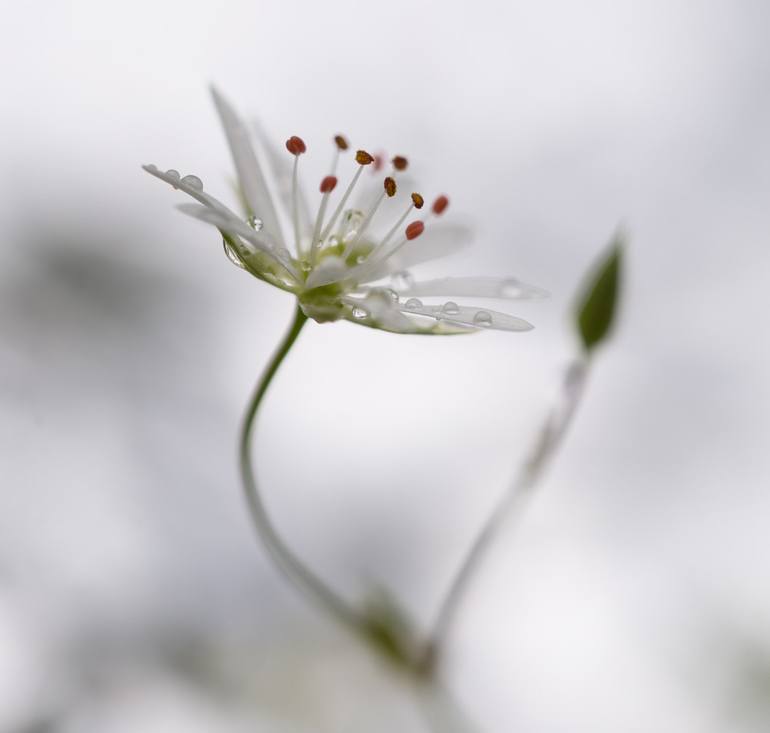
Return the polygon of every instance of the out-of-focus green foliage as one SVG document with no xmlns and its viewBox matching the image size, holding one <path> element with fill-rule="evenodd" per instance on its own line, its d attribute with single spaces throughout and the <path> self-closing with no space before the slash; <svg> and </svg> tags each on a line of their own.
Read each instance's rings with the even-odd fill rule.
<svg viewBox="0 0 770 733">
<path fill-rule="evenodd" d="M 586 352 L 590 353 L 610 334 L 616 315 L 619 299 L 623 244 L 623 237 L 618 233 L 611 243 L 606 254 L 589 276 L 577 304 L 576 313 L 576 323 L 581 341 Z"/>
</svg>

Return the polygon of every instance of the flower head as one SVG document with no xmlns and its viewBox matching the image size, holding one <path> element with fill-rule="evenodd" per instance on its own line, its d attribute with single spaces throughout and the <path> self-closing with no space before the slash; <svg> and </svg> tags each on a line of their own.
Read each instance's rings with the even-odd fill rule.
<svg viewBox="0 0 770 733">
<path fill-rule="evenodd" d="M 468 239 L 466 230 L 440 223 L 450 200 L 441 194 L 428 205 L 422 195 L 407 188 L 403 179 L 409 161 L 401 155 L 394 157 L 384 177 L 378 174 L 385 161 L 363 149 L 353 150 L 342 134 L 334 137 L 333 162 L 318 186 L 316 213 L 313 218 L 299 185 L 298 168 L 308 148 L 299 136 L 289 136 L 283 153 L 268 149 L 268 158 L 291 234 L 288 242 L 248 129 L 225 99 L 214 89 L 213 96 L 231 151 L 247 213 L 243 217 L 204 191 L 201 179 L 193 175 L 182 176 L 175 170 L 162 171 L 152 164 L 143 168 L 199 202 L 179 205 L 181 211 L 215 226 L 223 237 L 225 253 L 234 264 L 260 279 L 295 295 L 304 313 L 319 322 L 345 320 L 397 333 L 453 334 L 485 329 L 524 331 L 533 327 L 520 318 L 482 307 L 458 305 L 453 298 L 437 304 L 424 304 L 421 298 L 472 297 L 518 299 L 541 296 L 544 292 L 512 278 L 460 277 L 415 281 L 406 268 L 453 252 Z M 336 174 L 342 157 L 353 157 L 353 169 L 343 186 Z M 373 170 L 367 181 L 361 181 L 365 169 Z"/>
</svg>

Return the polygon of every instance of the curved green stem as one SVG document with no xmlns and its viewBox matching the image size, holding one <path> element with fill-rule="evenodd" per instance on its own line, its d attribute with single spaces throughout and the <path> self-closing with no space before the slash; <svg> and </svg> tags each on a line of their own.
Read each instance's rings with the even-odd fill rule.
<svg viewBox="0 0 770 733">
<path fill-rule="evenodd" d="M 588 370 L 588 362 L 578 358 L 571 364 L 566 373 L 559 401 L 547 418 L 526 461 L 510 486 L 504 493 L 476 537 L 452 581 L 439 609 L 428 643 L 424 646 L 421 664 L 427 669 L 433 668 L 446 638 L 482 562 L 502 526 L 520 517 L 544 471 L 557 451 L 570 424 L 583 393 Z"/>
<path fill-rule="evenodd" d="M 240 472 L 250 512 L 258 535 L 275 563 L 291 581 L 321 607 L 344 625 L 353 628 L 356 632 L 361 633 L 362 622 L 357 613 L 302 562 L 290 549 L 277 532 L 267 512 L 255 478 L 250 447 L 257 413 L 264 396 L 280 366 L 289 352 L 308 318 L 297 305 L 295 315 L 289 329 L 273 355 L 256 385 L 244 415 L 239 444 Z"/>
</svg>

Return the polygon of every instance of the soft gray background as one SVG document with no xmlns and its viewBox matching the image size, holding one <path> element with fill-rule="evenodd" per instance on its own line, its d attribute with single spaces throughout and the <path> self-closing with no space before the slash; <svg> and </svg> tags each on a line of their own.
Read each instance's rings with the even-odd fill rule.
<svg viewBox="0 0 770 733">
<path fill-rule="evenodd" d="M 229 197 L 230 160 L 206 88 L 212 80 L 279 139 L 301 133 L 319 170 L 329 157 L 328 136 L 342 130 L 356 145 L 408 154 L 425 193 L 450 192 L 453 216 L 474 223 L 475 248 L 423 270 L 429 274 L 516 274 L 550 289 L 553 298 L 515 311 L 537 324 L 535 332 L 442 340 L 390 336 L 345 324 L 309 327 L 275 385 L 262 413 L 256 450 L 262 479 L 279 525 L 315 567 L 354 599 L 378 582 L 392 589 L 419 623 L 427 623 L 464 547 L 506 481 L 549 403 L 573 344 L 566 315 L 581 275 L 621 221 L 631 234 L 622 329 L 599 361 L 572 435 L 525 521 L 496 545 L 452 644 L 447 679 L 468 712 L 485 731 L 541 733 L 701 733 L 767 730 L 770 715 L 770 650 L 768 389 L 770 282 L 769 6 L 760 0 L 697 0 L 495 2 L 137 2 L 32 2 L 5 7 L 2 21 L 0 332 L 0 730 L 84 732 L 422 730 L 421 717 L 408 691 L 316 614 L 277 577 L 252 538 L 235 473 L 234 440 L 246 394 L 290 316 L 290 298 L 230 267 L 212 230 L 173 211 L 182 197 L 139 170 L 148 161 L 200 175 L 210 191 Z"/>
</svg>

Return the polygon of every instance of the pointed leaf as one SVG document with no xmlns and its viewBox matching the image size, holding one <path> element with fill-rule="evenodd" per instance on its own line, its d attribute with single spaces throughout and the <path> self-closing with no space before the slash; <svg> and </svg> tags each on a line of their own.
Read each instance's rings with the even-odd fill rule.
<svg viewBox="0 0 770 733">
<path fill-rule="evenodd" d="M 616 315 L 620 291 L 620 279 L 622 259 L 623 240 L 621 235 L 616 235 L 604 257 L 589 276 L 576 308 L 576 323 L 579 335 L 585 351 L 589 353 L 610 335 Z"/>
</svg>

